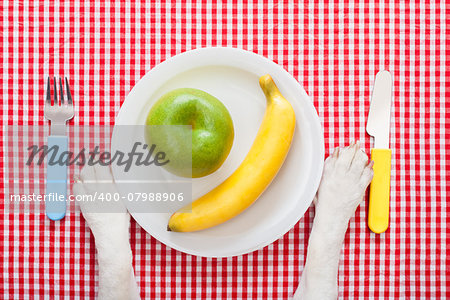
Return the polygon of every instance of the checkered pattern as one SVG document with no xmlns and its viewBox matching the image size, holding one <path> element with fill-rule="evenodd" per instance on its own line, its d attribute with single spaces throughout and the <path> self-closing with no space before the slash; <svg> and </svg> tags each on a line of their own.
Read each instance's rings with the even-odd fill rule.
<svg viewBox="0 0 450 300">
<path fill-rule="evenodd" d="M 367 152 L 372 144 L 364 129 L 373 81 L 378 70 L 389 69 L 395 79 L 392 115 L 391 144 L 393 152 L 391 188 L 391 221 L 389 231 L 380 235 L 371 234 L 366 225 L 367 202 L 363 203 L 350 223 L 341 258 L 339 282 L 340 297 L 344 299 L 387 298 L 445 299 L 450 297 L 450 263 L 447 254 L 450 241 L 448 205 L 450 146 L 450 5 L 444 1 L 408 1 L 397 4 L 393 1 L 306 1 L 302 3 L 259 1 L 216 5 L 203 1 L 150 3 L 146 1 L 131 3 L 123 1 L 16 1 L 2 0 L 0 6 L 0 40 L 2 45 L 0 87 L 2 102 L 0 121 L 3 126 L 15 124 L 44 125 L 43 106 L 47 75 L 64 75 L 70 78 L 77 113 L 72 125 L 112 124 L 123 100 L 138 79 L 163 60 L 189 49 L 212 46 L 238 47 L 264 55 L 286 68 L 306 89 L 319 113 L 324 129 L 327 153 L 333 148 L 359 139 Z M 226 259 L 205 259 L 184 254 L 168 248 L 151 237 L 133 221 L 131 227 L 131 239 L 136 274 L 143 298 L 261 298 L 286 298 L 294 293 L 303 267 L 309 233 L 314 213 L 312 208 L 297 225 L 278 241 L 252 254 Z M 63 222 L 51 222 L 42 214 L 14 214 L 5 212 L 0 215 L 1 244 L 0 277 L 0 298 L 72 297 L 94 298 L 97 274 L 93 239 L 78 212 L 70 212 Z M 0 159 L 0 190 L 3 194 L 16 175 L 15 165 Z M 1 131 L 0 147 L 4 153 L 4 137 Z"/>
</svg>

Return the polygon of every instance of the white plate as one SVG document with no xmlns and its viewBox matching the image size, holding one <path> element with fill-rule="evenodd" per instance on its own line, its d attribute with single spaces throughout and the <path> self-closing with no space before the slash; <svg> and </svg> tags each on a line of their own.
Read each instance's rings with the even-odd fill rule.
<svg viewBox="0 0 450 300">
<path fill-rule="evenodd" d="M 241 163 L 251 146 L 262 120 L 265 109 L 266 101 L 258 82 L 259 77 L 267 73 L 272 76 L 282 93 L 291 103 L 295 111 L 297 120 L 296 129 L 291 149 L 282 168 L 270 186 L 254 204 L 240 215 L 219 226 L 207 230 L 191 233 L 182 233 L 168 232 L 166 228 L 171 213 L 131 213 L 139 225 L 156 239 L 170 247 L 189 254 L 207 257 L 227 257 L 245 254 L 264 247 L 281 237 L 297 223 L 310 205 L 316 192 L 322 173 L 324 150 L 323 134 L 317 113 L 304 89 L 288 72 L 273 62 L 254 53 L 232 48 L 204 48 L 186 52 L 175 56 L 158 65 L 146 74 L 135 86 L 126 98 L 116 119 L 116 125 L 129 125 L 144 124 L 148 112 L 155 101 L 166 92 L 176 88 L 189 87 L 201 89 L 213 95 L 223 102 L 230 112 L 235 128 L 235 140 L 229 156 L 222 167 L 212 175 L 193 180 L 193 195 L 194 199 L 215 187 L 232 173 Z M 123 176 L 122 169 L 113 166 L 113 171 L 116 178 Z M 120 143 L 113 133 L 112 150 Z"/>
</svg>

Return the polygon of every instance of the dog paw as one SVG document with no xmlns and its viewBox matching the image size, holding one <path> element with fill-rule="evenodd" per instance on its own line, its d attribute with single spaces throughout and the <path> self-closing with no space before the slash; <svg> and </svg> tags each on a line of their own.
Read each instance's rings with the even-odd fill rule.
<svg viewBox="0 0 450 300">
<path fill-rule="evenodd" d="M 73 186 L 73 193 L 83 215 L 90 227 L 95 226 L 99 227 L 104 226 L 125 226 L 128 222 L 129 217 L 125 206 L 120 197 L 118 198 L 119 193 L 109 166 L 93 165 L 95 166 L 85 165 L 81 171 L 79 176 Z M 92 224 L 100 224 L 98 226 Z"/>
<path fill-rule="evenodd" d="M 336 148 L 333 153 L 326 160 L 324 166 L 324 170 L 317 196 L 317 204 L 316 209 L 329 211 L 331 214 L 341 213 L 346 216 L 350 217 L 354 212 L 363 199 L 364 192 L 371 181 L 373 176 L 373 162 L 368 163 L 368 158 L 358 143 L 353 143 L 349 146 L 344 148 Z"/>
</svg>

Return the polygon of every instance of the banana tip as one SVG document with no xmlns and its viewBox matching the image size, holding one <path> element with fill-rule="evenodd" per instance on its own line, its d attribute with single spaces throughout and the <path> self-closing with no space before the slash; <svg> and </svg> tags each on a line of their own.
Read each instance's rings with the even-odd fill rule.
<svg viewBox="0 0 450 300">
<path fill-rule="evenodd" d="M 280 93 L 274 81 L 270 75 L 266 73 L 266 75 L 261 76 L 259 80 L 260 86 L 266 96 L 267 100 L 271 101 L 273 97 L 281 96 L 280 95 Z"/>
<path fill-rule="evenodd" d="M 169 225 L 167 225 L 167 231 L 172 231 Z"/>
<path fill-rule="evenodd" d="M 271 76 L 268 74 L 261 76 L 259 79 L 260 86 L 263 88 L 273 81 Z"/>
</svg>

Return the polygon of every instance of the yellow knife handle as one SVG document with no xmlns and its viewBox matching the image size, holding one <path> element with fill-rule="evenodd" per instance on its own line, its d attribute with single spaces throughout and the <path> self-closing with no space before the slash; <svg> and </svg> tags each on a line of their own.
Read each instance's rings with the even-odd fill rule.
<svg viewBox="0 0 450 300">
<path fill-rule="evenodd" d="M 390 187 L 391 154 L 391 149 L 372 149 L 371 154 L 371 158 L 374 163 L 373 167 L 374 175 L 370 187 L 370 189 L 368 219 L 368 227 L 375 233 L 381 233 L 387 230 L 389 223 L 389 209 Z"/>
</svg>

